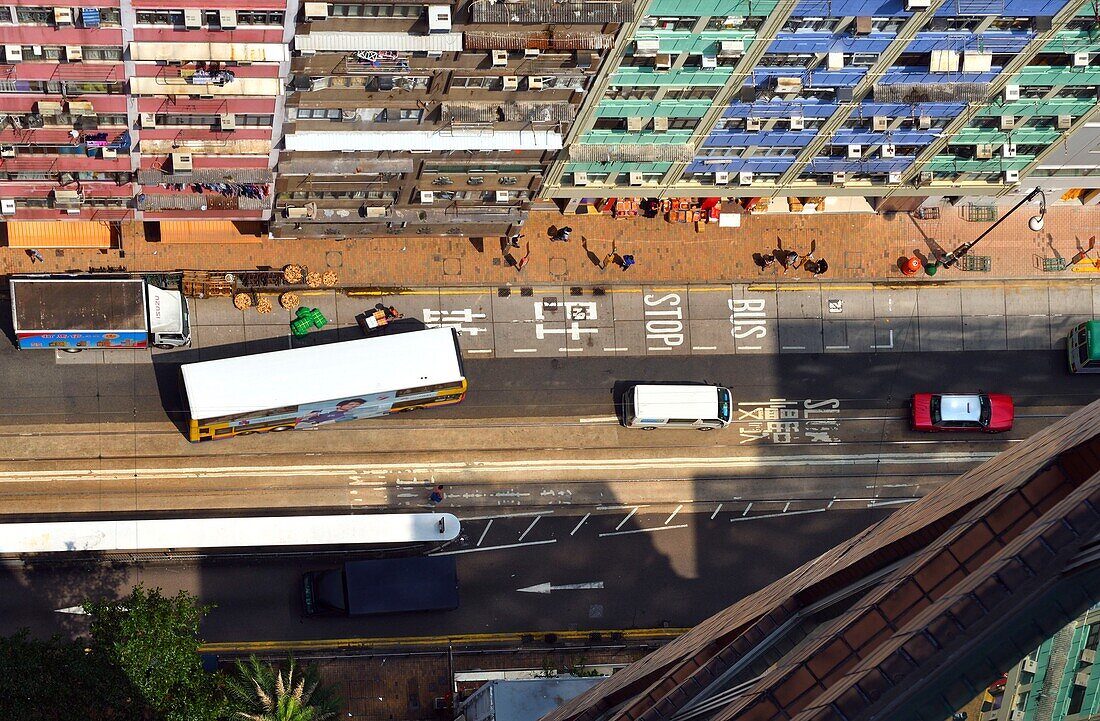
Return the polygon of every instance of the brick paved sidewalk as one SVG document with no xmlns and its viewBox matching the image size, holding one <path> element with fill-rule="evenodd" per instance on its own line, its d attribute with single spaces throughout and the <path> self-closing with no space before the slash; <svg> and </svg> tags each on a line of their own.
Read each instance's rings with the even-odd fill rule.
<svg viewBox="0 0 1100 721">
<path fill-rule="evenodd" d="M 962 208 L 944 207 L 941 220 L 917 220 L 906 214 L 780 214 L 744 216 L 741 228 L 721 228 L 711 223 L 697 233 L 693 225 L 673 225 L 662 219 L 617 219 L 591 215 L 569 216 L 546 212 L 533 212 L 518 249 L 503 250 L 501 239 L 394 237 L 340 241 L 272 240 L 246 245 L 166 245 L 143 240 L 140 223 L 126 226 L 121 250 L 44 250 L 45 262 L 33 264 L 25 251 L 0 247 L 0 273 L 60 271 L 112 267 L 135 271 L 191 269 L 240 270 L 297 263 L 313 269 L 336 269 L 342 286 L 434 286 L 557 283 L 724 282 L 766 279 L 795 282 L 811 277 L 802 270 L 780 275 L 777 265 L 762 271 L 753 262 L 753 253 L 770 252 L 779 246 L 828 260 L 829 270 L 823 281 L 903 279 L 898 260 L 917 254 L 928 258 L 976 237 L 992 223 L 967 222 Z M 1031 208 L 1024 207 L 975 247 L 971 255 L 991 258 L 990 272 L 966 272 L 957 268 L 938 272 L 934 281 L 1032 277 L 1088 279 L 1100 276 L 1094 264 L 1080 263 L 1077 271 L 1044 272 L 1044 258 L 1070 259 L 1088 247 L 1089 236 L 1100 234 L 1100 208 L 1050 207 L 1043 232 L 1035 234 L 1026 227 Z M 632 254 L 638 263 L 625 272 L 614 266 L 601 270 L 598 263 L 613 249 L 621 255 Z M 549 228 L 568 224 L 573 230 L 571 242 L 551 242 Z M 521 272 L 513 266 L 530 247 L 530 259 Z M 926 282 L 930 279 L 922 273 L 906 282 Z"/>
</svg>

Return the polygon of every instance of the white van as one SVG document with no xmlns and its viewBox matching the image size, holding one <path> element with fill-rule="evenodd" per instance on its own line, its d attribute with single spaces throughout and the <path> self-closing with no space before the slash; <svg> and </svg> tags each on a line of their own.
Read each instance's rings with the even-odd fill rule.
<svg viewBox="0 0 1100 721">
<path fill-rule="evenodd" d="M 624 397 L 626 426 L 651 430 L 661 427 L 692 428 L 703 432 L 729 425 L 731 418 L 731 392 L 725 387 L 709 385 L 659 385 L 639 384 L 631 388 Z"/>
</svg>

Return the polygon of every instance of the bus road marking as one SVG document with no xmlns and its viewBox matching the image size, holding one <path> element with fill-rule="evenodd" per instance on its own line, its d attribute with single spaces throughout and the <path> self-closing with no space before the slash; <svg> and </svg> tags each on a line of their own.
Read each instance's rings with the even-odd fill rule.
<svg viewBox="0 0 1100 721">
<path fill-rule="evenodd" d="M 476 544 L 477 547 L 480 547 L 489 529 L 495 520 L 490 518 Z"/>
<path fill-rule="evenodd" d="M 629 514 L 615 527 L 616 531 L 620 529 L 623 525 L 627 523 L 631 517 L 637 513 L 639 507 L 633 507 Z"/>
<path fill-rule="evenodd" d="M 477 552 L 495 550 L 499 550 L 556 543 L 557 539 L 548 539 L 523 543 L 505 544 L 505 545 L 485 547 L 479 547 L 449 551 L 444 551 L 426 554 L 431 556 L 442 555 L 454 555 Z"/>
<path fill-rule="evenodd" d="M 570 537 L 574 535 L 591 515 L 590 513 L 586 513 L 570 533 Z"/>
<path fill-rule="evenodd" d="M 518 540 L 522 542 L 526 535 L 531 531 L 541 518 L 541 515 L 536 515 L 527 528 L 520 536 Z"/>
</svg>

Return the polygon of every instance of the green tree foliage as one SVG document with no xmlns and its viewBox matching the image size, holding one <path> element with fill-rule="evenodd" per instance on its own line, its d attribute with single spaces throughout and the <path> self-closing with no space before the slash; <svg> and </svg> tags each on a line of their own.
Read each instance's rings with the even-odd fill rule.
<svg viewBox="0 0 1100 721">
<path fill-rule="evenodd" d="M 315 666 L 307 665 L 304 670 L 298 667 L 293 658 L 288 658 L 285 670 L 260 661 L 251 655 L 247 662 L 237 661 L 235 672 L 226 679 L 225 689 L 232 717 L 252 721 L 324 721 L 335 718 L 340 703 L 329 688 L 321 685 L 319 672 Z"/>
<path fill-rule="evenodd" d="M 152 717 L 166 721 L 216 721 L 225 707 L 217 692 L 216 677 L 203 671 L 199 650 L 199 623 L 210 607 L 198 607 L 195 597 L 183 591 L 172 597 L 164 597 L 158 589 L 148 590 L 138 584 L 127 597 L 119 600 L 102 600 L 84 604 L 91 621 L 91 656 L 115 669 L 126 679 L 130 708 L 146 708 Z M 148 714 L 134 715 L 138 719 Z"/>
</svg>

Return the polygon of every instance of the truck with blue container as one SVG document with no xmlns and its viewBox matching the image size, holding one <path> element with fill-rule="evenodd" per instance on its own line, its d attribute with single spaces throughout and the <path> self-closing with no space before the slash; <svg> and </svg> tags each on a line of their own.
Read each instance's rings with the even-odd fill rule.
<svg viewBox="0 0 1100 721">
<path fill-rule="evenodd" d="M 179 274 L 150 275 L 116 274 L 40 274 L 14 276 L 9 280 L 15 338 L 19 348 L 61 349 L 72 352 L 87 349 L 139 349 L 148 347 L 167 348 L 189 345 L 190 335 L 187 300 L 182 293 Z"/>
</svg>

